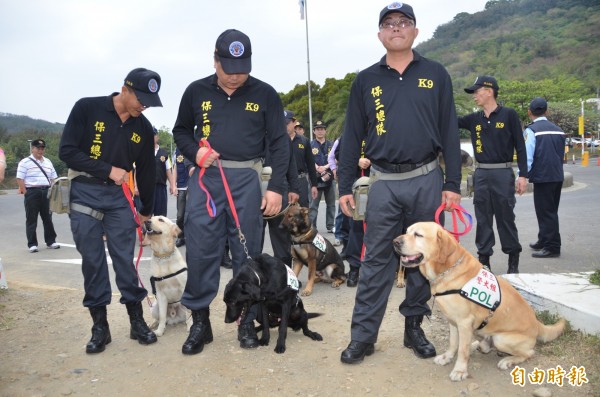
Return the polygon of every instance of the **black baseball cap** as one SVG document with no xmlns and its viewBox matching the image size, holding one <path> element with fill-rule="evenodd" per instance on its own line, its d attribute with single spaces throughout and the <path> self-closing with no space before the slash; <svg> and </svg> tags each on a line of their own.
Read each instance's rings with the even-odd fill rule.
<svg viewBox="0 0 600 397">
<path fill-rule="evenodd" d="M 31 142 L 31 146 L 34 147 L 40 148 L 41 147 L 45 148 L 46 146 L 46 144 L 44 140 L 42 139 L 36 139 Z"/>
<path fill-rule="evenodd" d="M 294 126 L 295 128 L 297 127 L 301 128 L 304 128 L 301 122 L 300 121 L 296 121 L 296 122 Z"/>
<path fill-rule="evenodd" d="M 548 105 L 546 100 L 545 99 L 540 97 L 537 97 L 532 100 L 530 104 L 529 109 L 533 114 L 542 114 L 546 112 L 547 110 Z"/>
<path fill-rule="evenodd" d="M 475 92 L 478 88 L 483 87 L 491 88 L 498 92 L 499 88 L 496 78 L 490 76 L 484 75 L 482 76 L 478 76 L 472 86 L 464 89 L 465 92 L 471 94 Z"/>
<path fill-rule="evenodd" d="M 218 57 L 224 72 L 228 74 L 249 74 L 252 68 L 251 59 L 252 52 L 250 39 L 246 34 L 234 29 L 228 29 L 221 34 L 217 39 L 216 44 L 215 53 Z"/>
<path fill-rule="evenodd" d="M 136 68 L 129 73 L 125 79 L 124 84 L 133 89 L 139 102 L 146 107 L 162 107 L 162 103 L 159 97 L 158 93 L 160 89 L 161 79 L 158 73 L 144 68 Z"/>
<path fill-rule="evenodd" d="M 389 14 L 395 12 L 399 12 L 403 14 L 410 19 L 416 22 L 416 18 L 412 7 L 405 3 L 397 2 L 393 2 L 387 6 L 382 9 L 379 16 L 379 21 L 378 26 L 382 24 L 383 19 Z"/>
<path fill-rule="evenodd" d="M 327 128 L 326 124 L 321 121 L 318 121 L 314 124 L 313 129 L 322 128 Z"/>
<path fill-rule="evenodd" d="M 291 111 L 287 110 L 284 110 L 284 117 L 288 123 L 291 120 L 296 120 L 295 118 L 295 114 Z"/>
</svg>

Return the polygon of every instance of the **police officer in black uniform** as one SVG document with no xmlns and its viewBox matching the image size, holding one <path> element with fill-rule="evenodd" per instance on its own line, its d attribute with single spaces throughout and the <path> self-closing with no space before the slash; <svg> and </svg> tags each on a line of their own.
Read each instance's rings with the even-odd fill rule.
<svg viewBox="0 0 600 397">
<path fill-rule="evenodd" d="M 182 155 L 178 148 L 175 149 L 175 158 L 174 177 L 177 189 L 177 212 L 176 223 L 181 231 L 176 240 L 176 246 L 179 247 L 185 245 L 184 219 L 185 209 L 187 201 L 187 190 L 190 177 L 189 174 L 194 165 Z"/>
<path fill-rule="evenodd" d="M 509 255 L 508 264 L 508 273 L 517 273 L 521 248 L 515 221 L 514 207 L 516 203 L 515 192 L 515 177 L 512 167 L 513 155 L 516 150 L 519 174 L 516 190 L 520 195 L 526 191 L 527 179 L 527 159 L 522 129 L 518 115 L 514 109 L 498 105 L 497 98 L 499 87 L 495 78 L 491 76 L 479 76 L 471 87 L 465 88 L 465 92 L 472 94 L 475 102 L 483 110 L 458 118 L 458 127 L 470 130 L 474 153 L 477 163 L 474 175 L 474 208 L 477 221 L 476 236 L 476 244 L 480 262 L 489 268 L 495 242 L 493 226 L 494 215 L 503 252 Z"/>
<path fill-rule="evenodd" d="M 361 266 L 351 326 L 351 342 L 341 355 L 341 362 L 352 364 L 361 362 L 366 355 L 372 354 L 394 281 L 398 260 L 393 251 L 392 240 L 415 222 L 434 220 L 436 209 L 443 203 L 448 211 L 453 203 L 460 203 L 461 160 L 459 139 L 450 77 L 442 65 L 421 56 L 411 48 L 418 33 L 414 11 L 409 4 L 395 2 L 384 8 L 379 15 L 379 38 L 387 51 L 379 62 L 360 72 L 352 84 L 342 139 L 338 170 L 340 189 L 339 203 L 346 215 L 350 216 L 355 205 L 352 195 L 352 187 L 356 174 L 356 166 L 361 155 L 361 142 L 365 140 L 365 157 L 371 160 L 371 183 L 366 210 L 365 256 Z M 413 349 L 416 355 L 423 358 L 436 356 L 435 348 L 426 338 L 420 326 L 424 316 L 431 313 L 427 303 L 430 297 L 430 285 L 416 268 L 407 270 L 406 298 L 400 306 L 400 311 L 405 317 L 404 345 Z M 437 162 L 440 151 L 444 156 L 446 168 L 445 177 Z"/>
<path fill-rule="evenodd" d="M 227 239 L 232 255 L 234 276 L 238 272 L 246 256 L 227 197 L 219 167 L 219 159 L 228 183 L 248 252 L 253 257 L 260 253 L 263 217 L 277 214 L 281 209 L 290 152 L 288 139 L 285 132 L 284 110 L 277 92 L 269 85 L 249 75 L 251 68 L 251 42 L 247 35 L 235 29 L 228 29 L 218 37 L 214 54 L 215 74 L 191 83 L 184 92 L 173 132 L 176 144 L 185 157 L 199 166 L 194 172 L 189 185 L 185 221 L 187 249 L 188 280 L 181 302 L 192 311 L 193 324 L 182 348 L 182 354 L 196 354 L 202 351 L 205 343 L 212 343 L 213 337 L 209 316 L 209 306 L 219 290 L 220 265 Z M 253 322 L 257 313 L 253 307 L 238 328 L 238 339 L 242 348 L 255 348 L 259 345 Z M 260 170 L 266 149 L 268 150 L 272 174 L 265 194 L 261 197 Z M 201 169 L 203 186 L 199 185 L 198 180 Z"/>
<path fill-rule="evenodd" d="M 159 134 L 157 129 L 153 127 L 154 135 L 155 162 L 156 166 L 156 183 L 154 207 L 153 215 L 160 216 L 167 216 L 168 195 L 167 192 L 167 180 L 169 183 L 169 189 L 171 190 L 171 194 L 177 195 L 177 189 L 168 152 L 159 146 Z"/>
<path fill-rule="evenodd" d="M 528 163 L 528 181 L 534 184 L 534 205 L 539 229 L 537 242 L 529 244 L 534 251 L 531 257 L 538 258 L 560 257 L 561 241 L 559 229 L 558 209 L 560 201 L 562 186 L 564 179 L 563 161 L 565 150 L 565 134 L 561 128 L 549 121 L 546 117 L 546 113 L 548 105 L 544 98 L 538 97 L 531 101 L 527 114 L 532 121 L 525 130 L 525 141 Z"/>
<path fill-rule="evenodd" d="M 282 210 L 278 215 L 266 217 L 263 224 L 263 232 L 261 246 L 261 252 L 264 247 L 264 237 L 267 224 L 269 228 L 269 235 L 274 257 L 281 259 L 287 266 L 292 267 L 292 256 L 291 251 L 292 239 L 288 230 L 280 226 L 286 209 L 290 205 L 297 203 L 299 199 L 300 182 L 295 161 L 295 156 L 290 155 L 286 176 L 286 188 L 283 194 L 282 201 Z M 293 117 L 293 113 L 288 110 L 284 110 L 284 117 L 288 125 L 294 123 L 289 121 L 289 116 Z M 270 166 L 270 159 L 268 155 L 265 160 L 265 168 Z M 292 143 L 290 140 L 290 154 L 292 151 Z"/>
<path fill-rule="evenodd" d="M 87 353 L 101 353 L 112 340 L 106 316 L 106 307 L 111 301 L 111 289 L 103 236 L 107 237 L 106 242 L 116 276 L 116 283 L 121 294 L 120 302 L 126 305 L 131 324 L 130 337 L 142 344 L 156 343 L 156 336 L 145 323 L 141 301 L 147 296 L 147 291 L 138 285 L 138 277 L 133 262 L 137 223 L 132 208 L 129 203 L 122 185 L 127 182 L 135 161 L 137 172 L 137 184 L 142 204 L 137 213 L 141 223 L 147 220 L 153 210 L 155 179 L 153 126 L 141 113 L 149 106 L 162 106 L 158 93 L 161 81 L 158 73 L 142 68 L 136 68 L 128 74 L 120 92 L 106 97 L 83 98 L 76 102 L 65 125 L 60 145 L 59 158 L 69 166 L 69 175 L 72 179 L 70 196 L 71 202 L 70 223 L 76 247 L 81 255 L 85 294 L 83 305 L 89 308 L 93 320 L 92 337 L 85 348 Z"/>
<path fill-rule="evenodd" d="M 297 169 L 299 184 L 299 206 L 308 208 L 310 200 L 316 198 L 318 193 L 317 188 L 317 176 L 315 167 L 313 166 L 315 163 L 311 148 L 310 141 L 305 137 L 297 133 L 299 124 L 296 120 L 293 112 L 285 110 L 285 115 L 287 131 L 292 143 L 292 151 Z M 307 175 L 308 177 L 308 185 L 307 182 Z"/>
</svg>

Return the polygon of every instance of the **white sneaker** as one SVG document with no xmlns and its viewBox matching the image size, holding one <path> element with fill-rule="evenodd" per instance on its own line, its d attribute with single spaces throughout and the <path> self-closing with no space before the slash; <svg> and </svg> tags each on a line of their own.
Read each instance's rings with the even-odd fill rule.
<svg viewBox="0 0 600 397">
<path fill-rule="evenodd" d="M 29 247 L 30 254 L 31 253 L 39 252 L 38 251 L 38 247 L 36 246 L 33 246 Z"/>
<path fill-rule="evenodd" d="M 50 244 L 52 245 L 47 245 L 47 248 L 50 249 L 59 249 L 60 247 L 60 245 L 59 244 L 55 242 L 55 243 Z"/>
</svg>

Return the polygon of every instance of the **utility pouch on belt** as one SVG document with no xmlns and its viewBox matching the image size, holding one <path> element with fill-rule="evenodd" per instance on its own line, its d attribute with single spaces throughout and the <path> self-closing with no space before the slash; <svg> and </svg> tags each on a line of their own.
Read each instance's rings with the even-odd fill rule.
<svg viewBox="0 0 600 397">
<path fill-rule="evenodd" d="M 364 220 L 366 211 L 367 205 L 368 194 L 370 186 L 370 178 L 363 176 L 355 181 L 352 188 L 355 207 L 353 211 L 353 219 L 357 221 Z"/>
<path fill-rule="evenodd" d="M 264 196 L 268 186 L 269 181 L 271 178 L 272 172 L 272 168 L 269 166 L 265 166 L 267 167 L 262 167 L 260 174 L 261 187 L 261 191 L 263 198 Z"/>
<path fill-rule="evenodd" d="M 70 190 L 71 180 L 67 177 L 60 177 L 55 179 L 52 184 L 48 190 L 48 195 L 50 211 L 53 213 L 59 214 L 70 213 Z"/>
</svg>

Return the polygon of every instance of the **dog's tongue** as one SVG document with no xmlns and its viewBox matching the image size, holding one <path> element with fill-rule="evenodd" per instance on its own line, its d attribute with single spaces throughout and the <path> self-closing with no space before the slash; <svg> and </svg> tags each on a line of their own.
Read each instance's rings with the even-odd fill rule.
<svg viewBox="0 0 600 397">
<path fill-rule="evenodd" d="M 414 255 L 410 256 L 403 256 L 401 257 L 402 261 L 406 262 L 415 260 L 420 256 L 418 255 Z"/>
</svg>

